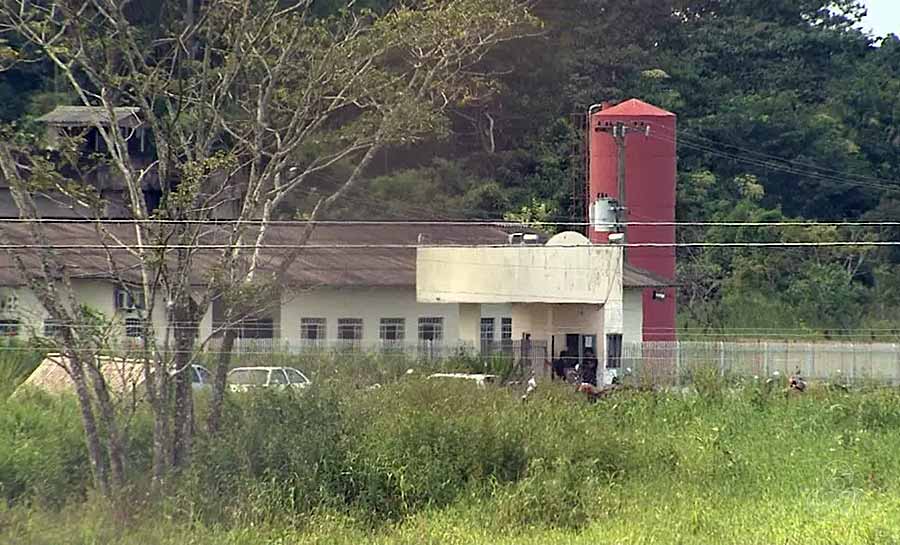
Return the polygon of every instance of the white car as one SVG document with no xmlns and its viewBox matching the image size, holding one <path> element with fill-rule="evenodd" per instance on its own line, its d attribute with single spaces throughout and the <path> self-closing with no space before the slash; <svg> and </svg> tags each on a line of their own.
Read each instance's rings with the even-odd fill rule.
<svg viewBox="0 0 900 545">
<path fill-rule="evenodd" d="M 288 387 L 301 389 L 309 386 L 311 382 L 303 373 L 296 369 L 288 367 L 240 367 L 231 370 L 228 374 L 228 383 L 230 391 L 245 391 L 253 387 L 273 387 L 284 388 Z"/>
<path fill-rule="evenodd" d="M 200 390 L 208 388 L 212 386 L 212 376 L 208 369 L 200 365 L 192 365 L 191 374 L 191 385 L 194 390 Z M 170 370 L 170 376 L 175 375 L 175 370 L 174 368 Z"/>
<path fill-rule="evenodd" d="M 497 375 L 485 374 L 450 373 L 438 373 L 428 376 L 429 380 L 439 379 L 444 380 L 454 379 L 474 382 L 479 387 L 485 387 L 486 384 L 493 384 L 498 379 Z"/>
<path fill-rule="evenodd" d="M 211 387 L 212 379 L 210 372 L 205 367 L 198 365 L 192 365 L 192 389 L 205 389 Z"/>
</svg>

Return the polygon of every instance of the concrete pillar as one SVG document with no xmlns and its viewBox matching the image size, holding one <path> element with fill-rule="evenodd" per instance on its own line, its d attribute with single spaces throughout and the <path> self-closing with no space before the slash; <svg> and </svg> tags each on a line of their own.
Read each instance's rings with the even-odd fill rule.
<svg viewBox="0 0 900 545">
<path fill-rule="evenodd" d="M 477 352 L 481 350 L 480 341 L 480 332 L 481 304 L 459 304 L 459 318 L 458 322 L 459 332 L 458 337 L 460 342 L 472 347 Z"/>
</svg>

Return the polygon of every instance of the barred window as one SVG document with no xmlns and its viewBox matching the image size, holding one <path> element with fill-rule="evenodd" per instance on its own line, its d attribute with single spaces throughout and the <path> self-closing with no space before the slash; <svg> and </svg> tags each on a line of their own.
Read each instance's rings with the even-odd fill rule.
<svg viewBox="0 0 900 545">
<path fill-rule="evenodd" d="M 317 346 L 322 345 L 325 341 L 327 337 L 326 318 L 301 318 L 301 340 L 304 345 Z"/>
<path fill-rule="evenodd" d="M 337 323 L 337 339 L 346 345 L 359 346 L 363 336 L 363 320 L 358 318 L 340 318 Z"/>
<path fill-rule="evenodd" d="M 10 337 L 19 335 L 20 323 L 19 319 L 0 319 L 0 336 L 5 336 Z"/>
<path fill-rule="evenodd" d="M 481 318 L 480 327 L 480 339 L 483 351 L 491 346 L 494 341 L 495 335 L 495 318 Z"/>
<path fill-rule="evenodd" d="M 418 337 L 419 341 L 434 342 L 440 342 L 443 338 L 443 317 L 425 317 L 419 318 L 418 325 Z"/>
<path fill-rule="evenodd" d="M 401 345 L 405 339 L 405 319 L 401 318 L 381 318 L 380 325 L 379 337 L 383 344 L 388 345 Z"/>
<path fill-rule="evenodd" d="M 44 337 L 53 338 L 58 337 L 62 335 L 63 326 L 62 321 L 50 318 L 44 319 L 43 332 Z"/>
<path fill-rule="evenodd" d="M 512 318 L 501 318 L 501 340 L 512 340 Z"/>
</svg>

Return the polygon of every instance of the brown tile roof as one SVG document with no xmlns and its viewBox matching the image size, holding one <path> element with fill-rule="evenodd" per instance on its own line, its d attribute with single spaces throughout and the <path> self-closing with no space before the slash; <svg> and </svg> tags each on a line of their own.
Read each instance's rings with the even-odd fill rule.
<svg viewBox="0 0 900 545">
<path fill-rule="evenodd" d="M 415 285 L 416 248 L 310 248 L 305 250 L 290 268 L 287 282 L 294 287 L 395 287 Z M 314 230 L 309 245 L 474 245 L 507 244 L 509 232 L 524 231 L 522 227 L 506 229 L 488 225 L 434 224 L 403 223 L 382 225 L 322 224 Z M 99 236 L 93 225 L 80 223 L 47 224 L 43 228 L 51 244 L 83 247 L 71 249 L 56 249 L 53 254 L 66 263 L 72 276 L 76 278 L 110 278 L 108 253 L 102 248 L 83 248 L 103 244 L 104 238 Z M 273 225 L 266 234 L 265 244 L 276 246 L 291 245 L 300 238 L 303 225 Z M 626 287 L 658 287 L 672 284 L 649 272 L 626 266 L 624 281 Z M 195 252 L 197 276 L 193 281 L 201 283 L 220 260 L 221 250 L 209 249 Z M 20 285 L 22 280 L 15 263 L 8 252 L 0 251 L 0 285 Z M 115 265 L 125 278 L 138 282 L 137 258 L 126 251 L 114 250 Z M 25 227 L 20 224 L 2 225 L 3 233 L 0 244 L 34 244 Z M 282 248 L 264 248 L 261 261 L 263 270 L 272 270 L 278 266 L 289 250 Z M 126 245 L 134 240 L 134 232 L 128 225 L 119 224 L 106 227 Z M 209 245 L 221 243 L 224 230 L 220 227 L 210 227 L 198 242 Z M 19 254 L 28 264 L 39 265 L 36 249 L 22 249 Z M 104 242 L 111 247 L 116 245 L 110 236 Z"/>
</svg>

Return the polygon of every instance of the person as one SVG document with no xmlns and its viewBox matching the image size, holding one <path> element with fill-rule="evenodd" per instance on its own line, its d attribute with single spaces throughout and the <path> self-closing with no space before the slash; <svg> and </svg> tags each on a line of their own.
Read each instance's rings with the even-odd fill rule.
<svg viewBox="0 0 900 545">
<path fill-rule="evenodd" d="M 560 353 L 559 357 L 552 362 L 552 370 L 551 379 L 555 381 L 557 377 L 565 381 L 566 375 L 566 369 L 569 357 L 569 353 L 567 349 L 563 349 Z"/>
<path fill-rule="evenodd" d="M 584 351 L 584 356 L 581 367 L 582 371 L 582 382 L 590 384 L 596 387 L 597 383 L 598 361 L 592 350 L 589 348 Z"/>
</svg>

